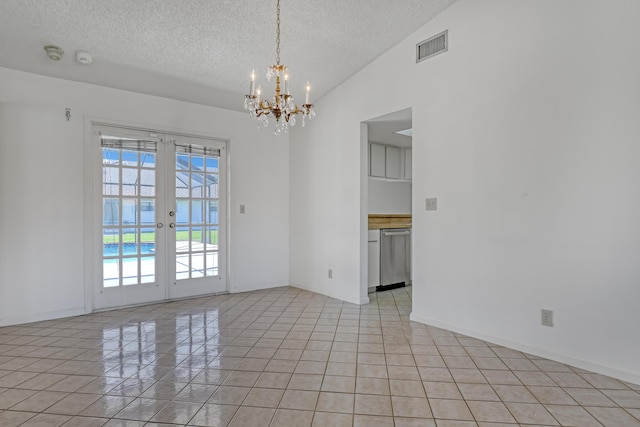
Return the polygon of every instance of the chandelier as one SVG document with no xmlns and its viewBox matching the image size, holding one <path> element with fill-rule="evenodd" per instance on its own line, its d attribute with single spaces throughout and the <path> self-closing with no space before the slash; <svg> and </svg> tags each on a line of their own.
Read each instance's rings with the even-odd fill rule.
<svg viewBox="0 0 640 427">
<path fill-rule="evenodd" d="M 269 124 L 269 115 L 275 119 L 275 133 L 288 132 L 290 126 L 296 126 L 296 115 L 301 114 L 303 128 L 305 124 L 305 118 L 313 119 L 315 116 L 314 105 L 309 102 L 310 86 L 307 81 L 305 102 L 300 108 L 294 102 L 289 89 L 289 78 L 287 66 L 280 64 L 280 0 L 277 0 L 276 41 L 276 64 L 270 66 L 267 70 L 266 76 L 269 83 L 275 75 L 275 95 L 270 99 L 261 97 L 261 89 L 259 85 L 256 90 L 255 71 L 251 73 L 250 92 L 245 97 L 244 108 L 249 111 L 249 116 L 258 120 L 259 125 L 261 124 L 266 128 Z"/>
</svg>

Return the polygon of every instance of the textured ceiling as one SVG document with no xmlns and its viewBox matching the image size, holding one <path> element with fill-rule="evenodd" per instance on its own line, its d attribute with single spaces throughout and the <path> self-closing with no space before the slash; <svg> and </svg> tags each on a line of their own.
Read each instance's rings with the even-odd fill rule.
<svg viewBox="0 0 640 427">
<path fill-rule="evenodd" d="M 275 61 L 275 0 L 0 0 L 0 66 L 19 70 L 237 110 L 242 110 L 243 95 L 247 92 L 250 73 L 255 68 L 264 88 L 269 89 L 263 72 Z M 304 83 L 309 80 L 312 86 L 312 100 L 320 98 L 457 0 L 318 0 L 296 1 L 281 0 L 281 60 L 290 70 L 292 92 L 299 102 L 304 90 Z M 48 59 L 42 47 L 53 43 L 66 50 L 63 59 L 57 63 Z M 77 50 L 87 50 L 93 57 L 93 63 L 84 67 L 73 59 Z"/>
</svg>

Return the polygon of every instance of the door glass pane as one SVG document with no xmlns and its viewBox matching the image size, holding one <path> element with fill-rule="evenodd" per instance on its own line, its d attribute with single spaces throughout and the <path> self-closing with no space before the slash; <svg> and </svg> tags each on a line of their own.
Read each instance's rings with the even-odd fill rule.
<svg viewBox="0 0 640 427">
<path fill-rule="evenodd" d="M 189 224 L 189 199 L 176 199 L 176 224 Z"/>
<path fill-rule="evenodd" d="M 176 252 L 189 252 L 190 248 L 190 242 L 189 227 L 176 227 Z"/>
<path fill-rule="evenodd" d="M 120 151 L 116 149 L 110 148 L 104 148 L 103 146 L 102 151 L 102 161 L 103 165 L 115 164 L 119 164 L 119 159 Z"/>
<path fill-rule="evenodd" d="M 191 158 L 192 166 L 192 170 L 196 171 L 200 171 L 204 170 L 204 161 L 202 156 L 198 155 L 192 155 Z"/>
<path fill-rule="evenodd" d="M 189 197 L 189 181 L 190 177 L 188 172 L 176 171 L 176 198 L 182 198 Z"/>
<path fill-rule="evenodd" d="M 140 242 L 144 245 L 145 249 L 144 248 L 143 254 L 155 254 L 155 228 L 142 228 L 141 231 L 141 237 Z"/>
<path fill-rule="evenodd" d="M 203 222 L 203 200 L 192 200 L 191 223 L 194 224 L 202 224 Z"/>
<path fill-rule="evenodd" d="M 103 167 L 103 195 L 111 195 L 118 196 L 120 191 L 119 180 L 119 169 L 114 167 Z"/>
<path fill-rule="evenodd" d="M 204 174 L 198 173 L 191 173 L 191 181 L 192 197 L 202 198 L 204 195 Z"/>
<path fill-rule="evenodd" d="M 192 278 L 197 278 L 204 277 L 204 253 L 193 253 L 191 260 L 191 266 Z"/>
<path fill-rule="evenodd" d="M 217 198 L 218 196 L 218 175 L 216 174 L 207 174 L 206 177 L 206 196 L 208 197 Z"/>
<path fill-rule="evenodd" d="M 187 154 L 178 154 L 176 157 L 176 169 L 179 170 L 188 170 L 189 168 L 189 155 Z"/>
<path fill-rule="evenodd" d="M 120 198 L 108 198 L 104 197 L 103 200 L 103 226 L 114 225 L 119 225 L 120 221 Z"/>
<path fill-rule="evenodd" d="M 207 204 L 206 219 L 206 223 L 209 224 L 218 224 L 219 219 L 218 212 L 218 207 L 219 203 L 218 200 L 210 200 Z"/>
<path fill-rule="evenodd" d="M 138 257 L 127 257 L 122 259 L 122 266 L 123 270 L 122 274 L 123 278 L 123 285 L 135 285 L 139 283 L 138 261 Z"/>
<path fill-rule="evenodd" d="M 135 286 L 144 283 L 154 283 L 157 277 L 156 268 L 156 190 L 156 142 L 102 135 L 102 180 L 103 196 L 102 205 L 103 287 Z"/>
<path fill-rule="evenodd" d="M 204 245 L 203 236 L 204 236 L 202 227 L 191 227 L 191 251 L 200 251 L 204 250 Z"/>
<path fill-rule="evenodd" d="M 139 243 L 138 234 L 138 228 L 127 228 L 122 230 L 122 235 L 123 249 L 124 255 L 130 255 L 138 253 L 138 241 Z"/>
<path fill-rule="evenodd" d="M 213 250 L 217 250 L 218 242 L 218 227 L 216 226 L 214 227 L 207 227 L 208 242 L 211 246 L 207 249 Z"/>
<path fill-rule="evenodd" d="M 141 258 L 141 283 L 151 283 L 155 282 L 155 256 L 147 256 Z"/>
<path fill-rule="evenodd" d="M 155 196 L 155 170 L 142 169 L 140 172 L 140 194 L 143 196 Z"/>
<path fill-rule="evenodd" d="M 125 196 L 135 196 L 138 194 L 139 174 L 139 169 L 129 168 L 122 168 L 122 194 Z"/>
<path fill-rule="evenodd" d="M 156 164 L 156 153 L 143 152 L 141 153 L 140 154 L 140 163 L 141 167 L 150 168 L 155 168 Z"/>
<path fill-rule="evenodd" d="M 207 252 L 205 262 L 206 260 L 206 276 L 214 276 L 218 274 L 218 267 L 217 263 L 218 259 L 218 253 L 216 252 Z"/>
<path fill-rule="evenodd" d="M 187 279 L 189 278 L 189 254 L 176 254 L 176 280 Z"/>
<path fill-rule="evenodd" d="M 218 172 L 218 166 L 219 160 L 217 157 L 207 156 L 206 161 L 206 168 L 207 172 Z"/>
<path fill-rule="evenodd" d="M 138 166 L 138 152 L 136 151 L 126 150 L 122 150 L 122 161 L 123 165 L 132 166 Z"/>
<path fill-rule="evenodd" d="M 219 209 L 218 190 L 218 174 L 219 154 L 205 148 L 191 145 L 184 151 L 176 153 L 176 222 L 179 226 L 176 230 L 176 280 L 214 276 L 219 273 L 217 262 Z"/>
<path fill-rule="evenodd" d="M 104 259 L 103 262 L 103 287 L 115 287 L 119 286 L 119 279 L 120 275 L 119 270 L 119 264 L 118 259 Z"/>
<path fill-rule="evenodd" d="M 103 256 L 107 257 L 120 255 L 120 230 L 117 228 L 103 228 Z"/>
<path fill-rule="evenodd" d="M 123 199 L 122 220 L 123 224 L 128 225 L 134 225 L 138 224 L 138 199 L 133 199 L 129 198 L 127 199 Z"/>
<path fill-rule="evenodd" d="M 155 199 L 140 199 L 140 225 L 151 225 L 155 224 Z"/>
</svg>

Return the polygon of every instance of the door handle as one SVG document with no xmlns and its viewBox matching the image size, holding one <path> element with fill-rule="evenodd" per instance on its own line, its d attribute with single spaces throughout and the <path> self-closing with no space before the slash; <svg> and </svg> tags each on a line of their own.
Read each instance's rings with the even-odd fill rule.
<svg viewBox="0 0 640 427">
<path fill-rule="evenodd" d="M 383 235 L 386 236 L 394 236 L 407 235 L 411 233 L 408 231 L 402 231 L 400 232 L 383 232 Z"/>
<path fill-rule="evenodd" d="M 163 228 L 164 224 L 162 223 L 157 223 L 156 227 L 159 228 Z"/>
<path fill-rule="evenodd" d="M 175 223 L 170 223 L 169 226 L 171 228 L 175 228 Z"/>
</svg>

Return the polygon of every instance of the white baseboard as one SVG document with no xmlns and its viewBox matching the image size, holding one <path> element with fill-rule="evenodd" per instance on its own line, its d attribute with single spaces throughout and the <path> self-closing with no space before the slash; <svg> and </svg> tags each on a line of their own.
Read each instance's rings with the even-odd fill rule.
<svg viewBox="0 0 640 427">
<path fill-rule="evenodd" d="M 444 329 L 461 334 L 520 351 L 590 371 L 615 378 L 635 384 L 640 384 L 640 374 L 620 370 L 571 356 L 535 347 L 530 346 L 526 344 L 468 329 L 447 322 L 443 322 L 424 316 L 422 316 L 411 313 L 410 320 Z"/>
<path fill-rule="evenodd" d="M 41 321 L 45 321 L 50 320 L 87 314 L 88 312 L 83 307 L 69 309 L 42 313 L 24 314 L 10 317 L 0 318 L 0 327 L 5 326 L 16 325 Z"/>
<path fill-rule="evenodd" d="M 290 285 L 286 282 L 271 282 L 269 283 L 250 284 L 244 285 L 235 285 L 230 287 L 229 293 L 237 293 L 255 291 L 287 286 Z"/>
<path fill-rule="evenodd" d="M 361 298 L 357 297 L 355 298 L 348 298 L 343 295 L 336 292 L 328 292 L 325 290 L 321 290 L 306 286 L 298 284 L 293 284 L 293 283 L 288 285 L 290 286 L 305 290 L 323 295 L 340 300 L 353 304 L 360 305 L 369 303 L 369 297 Z"/>
</svg>

